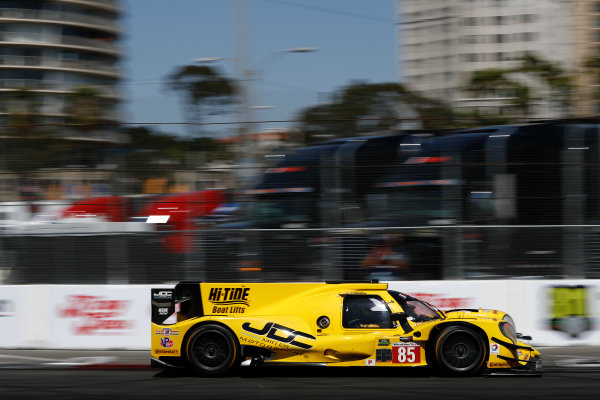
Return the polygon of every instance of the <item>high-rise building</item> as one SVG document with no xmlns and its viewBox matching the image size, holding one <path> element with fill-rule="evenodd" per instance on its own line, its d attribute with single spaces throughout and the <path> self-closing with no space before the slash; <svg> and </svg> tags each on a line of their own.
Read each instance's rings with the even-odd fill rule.
<svg viewBox="0 0 600 400">
<path fill-rule="evenodd" d="M 10 128 L 15 112 L 24 112 L 18 107 L 30 107 L 27 112 L 35 114 L 36 124 L 55 127 L 55 134 L 67 136 L 92 136 L 91 139 L 114 140 L 119 137 L 110 126 L 120 120 L 118 112 L 119 94 L 115 88 L 122 75 L 118 66 L 121 56 L 118 40 L 121 34 L 118 22 L 121 12 L 119 0 L 0 0 L 0 101 L 0 125 L 5 132 Z M 87 112 L 101 128 L 90 130 L 69 129 L 61 124 L 78 121 L 77 116 L 85 118 Z"/>
<path fill-rule="evenodd" d="M 577 114 L 589 116 L 600 113 L 598 94 L 600 89 L 600 77 L 597 75 L 598 71 L 593 71 L 585 67 L 587 61 L 594 57 L 600 57 L 600 1 L 596 0 L 577 0 L 575 6 L 575 19 L 576 33 L 574 46 L 577 59 L 580 60 L 578 68 L 575 72 L 577 93 L 574 97 L 574 103 Z"/>
<path fill-rule="evenodd" d="M 456 110 L 467 111 L 477 109 L 500 113 L 510 106 L 510 99 L 498 94 L 491 96 L 477 96 L 466 89 L 473 71 L 495 68 L 500 69 L 512 69 L 519 65 L 519 59 L 529 53 L 557 64 L 566 71 L 576 71 L 581 65 L 581 51 L 576 44 L 578 39 L 577 12 L 576 6 L 580 0 L 397 0 L 399 57 L 399 80 L 423 95 L 448 101 Z M 536 92 L 529 117 L 545 118 L 560 117 L 571 114 L 554 101 L 547 101 L 548 87 L 530 77 L 518 76 L 526 84 L 534 88 Z M 594 40 L 599 39 L 597 32 Z"/>
</svg>

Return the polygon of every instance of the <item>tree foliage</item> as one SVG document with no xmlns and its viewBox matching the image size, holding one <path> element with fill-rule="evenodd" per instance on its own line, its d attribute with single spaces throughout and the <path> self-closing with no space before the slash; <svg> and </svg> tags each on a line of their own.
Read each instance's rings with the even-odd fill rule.
<svg viewBox="0 0 600 400">
<path fill-rule="evenodd" d="M 403 85 L 395 83 L 381 83 L 377 84 L 361 83 L 355 83 L 341 89 L 333 94 L 331 102 L 314 106 L 304 110 L 301 114 L 300 130 L 304 133 L 305 141 L 310 142 L 320 140 L 327 137 L 345 137 L 398 128 L 400 124 L 431 129 L 443 128 L 453 117 L 452 110 L 440 101 L 426 98 L 408 90 Z"/>
<path fill-rule="evenodd" d="M 153 131 L 145 127 L 133 127 L 125 130 L 125 134 L 130 138 L 125 154 L 125 168 L 129 176 L 144 179 L 152 177 L 168 176 L 173 169 L 192 168 L 199 166 L 205 161 L 212 161 L 218 159 L 230 159 L 232 156 L 224 144 L 210 138 L 177 137 L 172 135 Z"/>
<path fill-rule="evenodd" d="M 583 67 L 591 74 L 593 78 L 595 83 L 600 82 L 600 55 L 594 55 L 585 60 Z M 594 84 L 594 88 L 591 93 L 592 99 L 596 101 L 600 100 L 600 88 Z"/>
<path fill-rule="evenodd" d="M 7 114 L 8 127 L 11 132 L 20 138 L 29 139 L 36 136 L 39 130 L 41 101 L 38 93 L 26 87 L 20 87 L 6 93 L 5 100 L 5 106 Z"/>
<path fill-rule="evenodd" d="M 197 134 L 205 131 L 202 127 L 207 115 L 219 115 L 226 114 L 232 111 L 232 107 L 237 101 L 238 89 L 233 81 L 223 76 L 214 68 L 204 65 L 185 65 L 176 69 L 173 73 L 168 76 L 168 89 L 178 93 L 182 96 L 182 106 L 185 120 L 190 124 L 194 124 L 195 128 L 190 128 L 190 133 Z"/>
<path fill-rule="evenodd" d="M 529 77 L 529 79 L 538 82 L 538 86 L 546 86 L 547 92 L 543 100 L 548 104 L 553 104 L 568 116 L 571 103 L 571 95 L 573 87 L 573 77 L 555 63 L 551 62 L 531 53 L 528 53 L 518 59 L 519 63 L 515 68 L 503 69 L 496 68 L 473 71 L 466 89 L 471 92 L 477 97 L 482 98 L 488 97 L 495 98 L 503 97 L 510 98 L 507 103 L 515 109 L 524 117 L 529 116 L 536 91 L 524 77 Z M 537 93 L 538 99 L 542 95 Z"/>
<path fill-rule="evenodd" d="M 95 89 L 91 87 L 76 87 L 71 93 L 67 94 L 65 101 L 64 110 L 66 117 L 66 124 L 75 125 L 77 129 L 84 130 L 90 130 L 95 128 L 97 124 L 101 119 L 102 99 L 99 92 Z"/>
</svg>

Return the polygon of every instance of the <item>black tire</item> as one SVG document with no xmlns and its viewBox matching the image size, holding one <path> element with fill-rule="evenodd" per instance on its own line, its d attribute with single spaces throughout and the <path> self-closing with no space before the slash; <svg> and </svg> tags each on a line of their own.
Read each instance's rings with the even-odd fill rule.
<svg viewBox="0 0 600 400">
<path fill-rule="evenodd" d="M 230 372 L 238 366 L 240 362 L 240 348 L 239 343 L 235 337 L 229 330 L 222 326 L 213 324 L 208 324 L 196 328 L 191 334 L 187 342 L 186 351 L 187 358 L 190 365 L 197 374 L 207 376 L 219 376 L 224 375 Z"/>
<path fill-rule="evenodd" d="M 456 376 L 469 376 L 474 375 L 482 371 L 487 357 L 487 349 L 486 342 L 482 336 L 471 328 L 460 326 L 451 326 L 444 329 L 436 339 L 435 348 L 436 367 L 444 374 Z"/>
</svg>

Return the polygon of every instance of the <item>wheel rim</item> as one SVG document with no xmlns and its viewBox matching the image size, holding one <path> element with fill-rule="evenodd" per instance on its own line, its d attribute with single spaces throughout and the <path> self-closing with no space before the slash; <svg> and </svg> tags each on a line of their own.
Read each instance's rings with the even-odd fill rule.
<svg viewBox="0 0 600 400">
<path fill-rule="evenodd" d="M 447 335 L 440 344 L 440 350 L 441 360 L 447 367 L 453 371 L 457 371 L 464 372 L 469 371 L 475 368 L 480 364 L 482 355 L 482 349 L 480 340 L 473 333 L 462 331 Z"/>
<path fill-rule="evenodd" d="M 214 371 L 219 370 L 227 366 L 230 361 L 232 351 L 227 337 L 219 332 L 208 332 L 198 336 L 192 343 L 192 357 L 194 362 L 201 368 L 208 371 Z"/>
</svg>

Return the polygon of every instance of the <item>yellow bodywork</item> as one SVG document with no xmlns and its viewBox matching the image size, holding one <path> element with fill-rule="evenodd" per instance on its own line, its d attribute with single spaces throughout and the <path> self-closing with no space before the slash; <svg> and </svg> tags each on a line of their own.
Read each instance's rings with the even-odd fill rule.
<svg viewBox="0 0 600 400">
<path fill-rule="evenodd" d="M 380 297 L 392 313 L 406 312 L 388 291 L 386 283 L 197 283 L 201 299 L 200 316 L 188 317 L 177 312 L 177 322 L 169 324 L 151 324 L 151 356 L 159 361 L 166 357 L 180 357 L 185 363 L 187 334 L 199 325 L 209 323 L 220 324 L 231 330 L 242 348 L 252 347 L 266 350 L 269 355 L 264 362 L 271 363 L 316 363 L 331 366 L 425 366 L 435 362 L 435 337 L 445 327 L 452 325 L 467 326 L 480 333 L 486 343 L 487 348 L 485 362 L 488 369 L 519 368 L 541 355 L 538 351 L 503 334 L 499 325 L 506 313 L 494 310 L 463 310 L 441 313 L 444 317 L 424 322 L 418 322 L 410 319 L 392 328 L 380 328 L 373 326 L 354 328 L 344 327 L 342 322 L 344 298 L 350 295 L 372 295 Z"/>
</svg>

